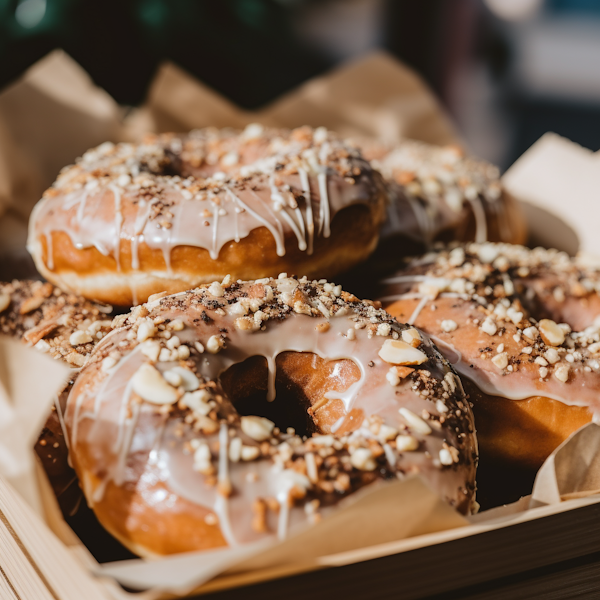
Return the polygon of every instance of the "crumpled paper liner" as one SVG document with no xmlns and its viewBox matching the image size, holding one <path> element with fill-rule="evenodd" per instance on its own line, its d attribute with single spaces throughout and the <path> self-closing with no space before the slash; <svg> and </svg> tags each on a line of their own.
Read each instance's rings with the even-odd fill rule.
<svg viewBox="0 0 600 600">
<path fill-rule="evenodd" d="M 507 190 L 522 201 L 528 223 L 532 225 L 532 244 L 548 247 L 557 247 L 573 255 L 580 251 L 600 256 L 600 238 L 596 227 L 600 220 L 600 152 L 593 152 L 554 133 L 547 133 L 516 161 L 503 176 L 502 181 Z"/>
<path fill-rule="evenodd" d="M 537 474 L 529 505 L 530 509 L 542 505 L 555 504 L 565 500 L 580 498 L 600 493 L 600 426 L 593 423 L 584 426 L 575 432 L 557 448 L 545 462 Z"/>
<path fill-rule="evenodd" d="M 70 369 L 64 364 L 58 363 L 42 353 L 33 351 L 18 341 L 0 335 L 0 475 L 9 482 L 38 514 L 43 515 L 43 510 L 36 479 L 36 463 L 32 449 L 46 420 L 54 395 L 62 389 L 70 374 Z"/>
<path fill-rule="evenodd" d="M 160 68 L 152 84 L 145 104 L 129 122 L 129 134 L 135 138 L 143 131 L 181 131 L 208 126 L 223 127 L 242 127 L 252 122 L 260 122 L 266 125 L 291 128 L 304 125 L 325 126 L 343 135 L 355 137 L 374 137 L 388 143 L 398 143 L 404 136 L 441 145 L 459 142 L 457 133 L 438 102 L 419 76 L 383 51 L 376 51 L 362 58 L 350 62 L 323 76 L 313 79 L 259 111 L 242 110 L 174 65 L 167 63 Z"/>
<path fill-rule="evenodd" d="M 115 140 L 121 138 L 122 120 L 125 113 L 106 92 L 95 86 L 85 71 L 61 50 L 52 53 L 34 65 L 16 82 L 0 93 L 0 195 L 0 208 L 10 206 L 25 219 L 45 188 L 51 184 L 62 167 L 71 163 L 87 149 L 110 139 Z"/>
<path fill-rule="evenodd" d="M 136 589 L 150 589 L 181 593 L 189 592 L 219 574 L 232 575 L 270 570 L 298 572 L 318 568 L 320 557 L 363 548 L 433 532 L 437 532 L 466 526 L 469 522 L 436 495 L 418 476 L 405 480 L 370 487 L 350 497 L 332 514 L 315 525 L 304 528 L 280 542 L 266 541 L 234 548 L 168 557 L 157 561 L 133 560 L 103 565 L 96 571 L 103 575 L 110 575 L 126 586 Z"/>
</svg>

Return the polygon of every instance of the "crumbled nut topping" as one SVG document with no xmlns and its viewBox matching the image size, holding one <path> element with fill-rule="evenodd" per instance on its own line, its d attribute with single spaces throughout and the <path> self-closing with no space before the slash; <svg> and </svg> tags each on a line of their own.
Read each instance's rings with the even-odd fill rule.
<svg viewBox="0 0 600 600">
<path fill-rule="evenodd" d="M 16 281 L 0 284 L 0 333 L 14 337 L 20 337 L 27 343 L 55 358 L 64 360 L 72 366 L 78 368 L 82 366 L 97 342 L 103 338 L 111 329 L 111 320 L 107 317 L 112 308 L 95 304 L 77 296 L 63 292 L 50 284 L 39 281 Z"/>
<path fill-rule="evenodd" d="M 434 251 L 420 258 L 407 260 L 407 268 L 387 281 L 390 301 L 394 298 L 419 297 L 421 287 L 425 284 L 436 287 L 438 296 L 455 300 L 455 307 L 468 303 L 475 308 L 466 323 L 444 320 L 438 321 L 439 333 L 452 335 L 466 326 L 477 326 L 483 335 L 479 354 L 506 375 L 520 372 L 526 364 L 536 365 L 537 376 L 546 381 L 552 374 L 555 381 L 566 384 L 585 373 L 600 372 L 600 319 L 594 320 L 593 306 L 600 291 L 600 266 L 583 257 L 573 258 L 562 252 L 538 248 L 531 250 L 521 246 L 489 243 L 439 246 Z M 585 314 L 590 314 L 589 323 L 576 331 L 567 323 L 560 320 L 578 319 L 578 323 L 585 323 Z M 582 311 L 574 310 L 574 302 L 581 303 Z"/>
<path fill-rule="evenodd" d="M 172 134 L 148 135 L 141 144 L 107 142 L 87 151 L 75 164 L 64 168 L 51 188 L 45 192 L 45 197 L 54 197 L 58 193 L 69 193 L 79 190 L 93 191 L 108 188 L 152 200 L 150 219 L 162 228 L 170 229 L 173 222 L 172 200 L 168 195 L 175 189 L 187 200 L 201 201 L 205 219 L 227 215 L 228 211 L 243 210 L 228 202 L 226 190 L 245 189 L 253 176 L 260 175 L 266 184 L 277 190 L 272 195 L 273 210 L 278 211 L 284 206 L 294 210 L 305 201 L 302 190 L 280 184 L 284 175 L 297 174 L 301 168 L 310 173 L 321 173 L 328 169 L 353 183 L 366 171 L 372 170 L 358 150 L 323 128 L 302 127 L 291 131 L 266 128 L 254 123 L 241 133 L 235 130 L 210 128 L 195 130 L 184 136 Z M 219 282 L 214 282 L 213 295 L 218 297 Z M 259 135 L 246 135 L 252 130 Z"/>
<path fill-rule="evenodd" d="M 277 278 L 246 282 L 226 280 L 170 296 L 159 297 L 114 321 L 115 334 L 96 350 L 94 364 L 100 377 L 108 377 L 119 368 L 119 361 L 136 349 L 144 360 L 133 376 L 131 402 L 143 402 L 145 409 L 178 421 L 182 449 L 193 458 L 193 469 L 204 476 L 206 485 L 215 486 L 223 498 L 237 493 L 218 465 L 222 462 L 221 447 L 233 465 L 269 459 L 289 483 L 289 504 L 303 503 L 313 517 L 318 507 L 333 503 L 338 495 L 349 493 L 379 478 L 399 477 L 423 469 L 443 470 L 472 469 L 475 459 L 470 409 L 456 375 L 433 346 L 416 328 L 399 324 L 374 302 L 359 300 L 334 284 L 294 278 L 284 273 Z M 412 401 L 424 402 L 418 414 L 404 407 L 385 419 L 377 414 L 362 414 L 352 426 L 352 411 L 328 429 L 304 437 L 291 428 L 283 431 L 271 420 L 259 415 L 240 415 L 217 379 L 210 379 L 205 368 L 211 361 L 229 360 L 226 353 L 236 351 L 235 343 L 257 336 L 293 315 L 308 315 L 331 327 L 308 328 L 323 344 L 329 335 L 349 346 L 371 339 L 374 357 L 366 367 L 384 368 L 383 375 L 393 387 L 384 393 L 408 392 Z M 272 498 L 262 498 L 254 504 L 254 527 L 259 532 L 268 527 L 268 512 L 281 508 Z M 308 408 L 309 417 L 327 406 L 330 398 L 324 397 Z M 452 460 L 444 462 L 437 454 L 441 445 Z M 249 329 L 240 325 L 240 320 L 253 324 Z M 199 315 L 193 323 L 183 320 L 192 316 Z M 198 339 L 200 330 L 206 333 L 206 338 Z"/>
</svg>

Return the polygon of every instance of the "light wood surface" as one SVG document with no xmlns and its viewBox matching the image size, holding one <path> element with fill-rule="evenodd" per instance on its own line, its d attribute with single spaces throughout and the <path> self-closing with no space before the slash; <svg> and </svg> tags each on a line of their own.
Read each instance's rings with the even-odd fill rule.
<svg viewBox="0 0 600 600">
<path fill-rule="evenodd" d="M 0 598 L 10 600 L 109 600 L 111 597 L 74 557 L 66 546 L 60 542 L 42 521 L 4 479 L 0 478 Z"/>
</svg>

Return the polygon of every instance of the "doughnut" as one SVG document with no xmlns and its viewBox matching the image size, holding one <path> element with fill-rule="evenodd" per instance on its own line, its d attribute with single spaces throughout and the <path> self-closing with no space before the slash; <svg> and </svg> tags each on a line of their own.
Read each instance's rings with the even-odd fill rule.
<svg viewBox="0 0 600 600">
<path fill-rule="evenodd" d="M 110 330 L 111 320 L 107 315 L 110 311 L 110 307 L 96 305 L 82 298 L 67 294 L 46 282 L 25 280 L 0 283 L 0 333 L 19 339 L 42 352 L 48 353 L 52 358 L 64 361 L 73 369 L 73 378 L 62 392 L 55 397 L 51 412 L 35 445 L 35 450 L 47 475 L 62 508 L 66 513 L 76 505 L 79 495 L 74 473 L 68 464 L 68 448 L 64 434 L 63 416 L 68 393 L 77 374 L 96 342 Z"/>
<path fill-rule="evenodd" d="M 414 328 L 400 324 L 369 301 L 361 301 L 333 284 L 281 276 L 277 278 L 235 283 L 230 279 L 153 300 L 116 319 L 114 330 L 99 343 L 77 379 L 67 402 L 66 421 L 73 462 L 85 495 L 101 524 L 130 550 L 144 557 L 242 544 L 271 537 L 283 538 L 291 528 L 326 516 L 338 502 L 360 488 L 420 473 L 426 482 L 460 512 L 468 513 L 474 502 L 477 450 L 471 411 L 457 376 L 429 339 Z"/>
<path fill-rule="evenodd" d="M 436 146 L 417 141 L 407 140 L 392 148 L 371 142 L 362 143 L 363 153 L 382 174 L 388 187 L 387 219 L 381 231 L 382 247 L 376 256 L 390 259 L 423 253 L 435 241 L 483 242 L 488 241 L 521 244 L 527 240 L 524 217 L 516 200 L 503 188 L 497 167 L 482 160 L 467 156 L 458 146 Z"/>
<path fill-rule="evenodd" d="M 64 169 L 36 206 L 31 216 L 28 246 L 40 273 L 54 284 L 88 298 L 128 307 L 147 300 L 154 293 L 183 291 L 230 275 L 235 278 L 254 279 L 285 271 L 319 277 L 331 277 L 364 260 L 374 250 L 385 211 L 385 190 L 381 178 L 355 149 L 323 128 L 286 130 L 266 129 L 256 123 L 243 131 L 203 129 L 182 136 L 171 134 L 149 136 L 141 145 L 105 143 L 85 153 L 74 165 Z"/>
<path fill-rule="evenodd" d="M 503 244 L 473 243 L 437 250 L 419 258 L 408 260 L 405 268 L 384 282 L 381 301 L 390 314 L 425 331 L 431 337 L 457 370 L 474 406 L 481 461 L 534 473 L 553 450 L 573 432 L 600 413 L 600 269 L 582 257 L 572 258 L 560 251 Z"/>
</svg>

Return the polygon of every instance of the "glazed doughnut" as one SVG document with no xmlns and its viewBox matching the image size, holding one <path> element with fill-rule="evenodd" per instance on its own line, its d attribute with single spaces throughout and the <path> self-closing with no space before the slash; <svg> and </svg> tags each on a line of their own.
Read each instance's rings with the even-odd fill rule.
<svg viewBox="0 0 600 600">
<path fill-rule="evenodd" d="M 388 262 L 398 257 L 421 254 L 435 241 L 483 242 L 488 241 L 521 244 L 527 240 L 524 217 L 518 203 L 502 186 L 498 168 L 484 161 L 468 156 L 457 146 L 436 146 L 416 141 L 406 140 L 394 148 L 387 148 L 380 144 L 366 142 L 361 145 L 364 154 L 385 178 L 389 193 L 386 222 L 381 232 L 382 248 L 376 253 Z"/>
<path fill-rule="evenodd" d="M 323 129 L 267 130 L 258 125 L 248 126 L 242 133 L 229 130 L 204 129 L 182 136 L 171 134 L 150 137 L 140 145 L 106 143 L 84 154 L 73 166 L 64 169 L 31 214 L 28 247 L 41 274 L 51 282 L 86 297 L 117 305 L 130 306 L 161 292 L 175 293 L 225 277 L 252 279 L 286 271 L 320 277 L 331 277 L 365 259 L 375 248 L 384 214 L 384 184 L 357 150 Z"/>
<path fill-rule="evenodd" d="M 429 334 L 460 374 L 473 403 L 482 460 L 534 473 L 551 452 L 574 431 L 600 413 L 600 296 L 600 269 L 580 259 L 555 250 L 488 243 L 466 245 L 442 250 L 408 261 L 406 268 L 386 281 L 382 301 L 387 310 L 397 318 L 414 324 Z"/>
<path fill-rule="evenodd" d="M 107 315 L 110 311 L 110 307 L 96 305 L 84 299 L 63 292 L 50 284 L 39 281 L 14 281 L 0 284 L 0 333 L 17 338 L 56 359 L 62 360 L 73 368 L 73 378 L 62 392 L 55 398 L 54 405 L 37 442 L 35 448 L 61 506 L 66 513 L 74 506 L 80 494 L 75 483 L 75 474 L 68 464 L 68 447 L 65 440 L 63 414 L 68 393 L 79 369 L 84 363 L 95 343 L 110 330 L 111 320 Z"/>
<path fill-rule="evenodd" d="M 149 556 L 235 545 L 286 533 L 291 527 L 328 513 L 337 502 L 359 488 L 391 478 L 420 473 L 433 489 L 464 514 L 473 504 L 477 452 L 471 412 L 459 380 L 431 342 L 414 328 L 401 325 L 368 300 L 363 302 L 332 284 L 282 276 L 253 282 L 218 283 L 148 302 L 116 320 L 114 331 L 98 344 L 69 396 L 66 417 L 74 464 L 86 497 L 103 526 L 135 554 Z"/>
</svg>

